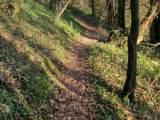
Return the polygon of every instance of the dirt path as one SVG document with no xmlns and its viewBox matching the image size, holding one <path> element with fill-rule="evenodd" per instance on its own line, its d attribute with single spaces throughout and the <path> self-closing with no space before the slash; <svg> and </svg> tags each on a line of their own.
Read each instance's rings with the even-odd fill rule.
<svg viewBox="0 0 160 120">
<path fill-rule="evenodd" d="M 97 31 L 98 29 L 90 25 L 80 18 L 77 18 L 80 24 L 86 28 L 86 32 L 85 36 L 81 36 L 81 40 L 75 43 L 69 55 L 67 55 L 67 62 L 65 62 L 65 68 L 62 69 L 63 74 L 60 79 L 61 83 L 68 88 L 68 91 L 63 90 L 58 93 L 56 93 L 54 97 L 57 101 L 57 103 L 54 103 L 53 113 L 53 120 L 96 120 L 96 115 L 94 111 L 94 107 L 95 101 L 93 95 L 92 96 L 91 91 L 95 86 L 90 83 L 90 69 L 87 63 L 86 58 L 87 54 L 87 50 L 90 46 L 96 42 L 97 36 Z M 108 36 L 106 35 L 108 34 L 101 30 L 100 33 L 103 35 Z"/>
</svg>

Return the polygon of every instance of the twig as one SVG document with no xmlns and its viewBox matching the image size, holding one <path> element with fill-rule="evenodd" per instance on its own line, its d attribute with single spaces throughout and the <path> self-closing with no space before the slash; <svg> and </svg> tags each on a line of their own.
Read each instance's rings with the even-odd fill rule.
<svg viewBox="0 0 160 120">
<path fill-rule="evenodd" d="M 151 43 L 141 43 L 138 45 L 146 45 L 156 47 L 160 45 L 160 43 L 153 44 Z"/>
<path fill-rule="evenodd" d="M 154 97 L 155 97 L 160 93 L 160 89 L 155 95 Z"/>
<path fill-rule="evenodd" d="M 153 102 L 156 109 L 158 112 L 158 107 L 153 97 L 152 96 L 152 95 L 149 88 L 150 86 L 147 88 L 140 85 L 141 84 L 137 82 L 137 85 L 141 88 L 147 91 L 148 91 L 150 97 L 152 101 Z M 152 83 L 153 83 L 153 82 L 152 81 Z"/>
<path fill-rule="evenodd" d="M 148 55 L 150 51 L 154 48 L 160 45 L 160 43 L 153 44 L 151 43 L 141 43 L 138 45 L 143 45 L 154 46 L 150 48 L 147 52 Z"/>
<path fill-rule="evenodd" d="M 150 88 L 157 79 L 158 81 L 158 76 L 149 86 L 148 88 Z"/>
</svg>

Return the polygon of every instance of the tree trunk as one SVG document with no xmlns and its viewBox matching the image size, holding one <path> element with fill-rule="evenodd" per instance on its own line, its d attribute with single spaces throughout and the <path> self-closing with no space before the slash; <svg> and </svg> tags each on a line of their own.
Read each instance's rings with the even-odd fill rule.
<svg viewBox="0 0 160 120">
<path fill-rule="evenodd" d="M 155 40 L 155 29 L 154 31 L 155 24 L 155 20 L 153 20 L 150 26 L 150 43 L 156 43 Z M 150 6 L 152 6 L 152 4 L 157 0 L 150 0 Z"/>
<path fill-rule="evenodd" d="M 154 21 L 154 26 L 155 38 L 155 42 L 158 43 L 160 42 L 160 14 L 159 12 L 158 16 Z"/>
<path fill-rule="evenodd" d="M 94 0 L 91 0 L 92 13 L 92 17 L 95 18 L 96 16 L 95 11 L 95 7 Z"/>
<path fill-rule="evenodd" d="M 125 0 L 118 0 L 118 22 L 119 26 L 123 29 L 125 28 Z"/>
<path fill-rule="evenodd" d="M 60 12 L 60 13 L 56 15 L 55 20 L 56 21 L 58 21 L 63 13 L 67 7 L 68 5 L 72 0 L 69 0 L 64 7 Z"/>
<path fill-rule="evenodd" d="M 156 43 L 155 40 L 155 29 L 154 31 L 155 23 L 154 25 L 155 21 L 154 19 L 150 26 L 150 43 Z"/>
<path fill-rule="evenodd" d="M 106 7 L 107 5 L 106 9 L 107 8 L 108 22 L 110 23 L 114 23 L 114 15 L 115 17 L 114 13 L 114 9 L 115 11 L 114 6 L 114 0 L 106 0 Z"/>
<path fill-rule="evenodd" d="M 139 0 L 130 0 L 131 12 L 131 27 L 130 34 L 128 38 L 128 67 L 126 81 L 123 89 L 122 98 L 126 97 L 130 98 L 129 99 L 131 103 L 134 99 L 134 93 L 136 86 L 136 78 L 137 74 L 136 76 L 137 66 L 137 41 L 139 34 L 140 29 L 140 25 L 139 8 Z"/>
<path fill-rule="evenodd" d="M 147 15 L 143 20 L 141 23 L 141 30 L 140 35 L 137 41 L 137 45 L 138 44 L 142 41 L 143 41 L 144 33 L 145 31 L 150 25 L 156 16 L 158 15 L 159 11 L 160 0 L 156 0 L 156 2 L 154 2 L 154 5 L 153 3 L 148 13 L 147 14 Z"/>
<path fill-rule="evenodd" d="M 53 0 L 50 1 L 49 9 L 52 9 L 53 1 Z"/>
</svg>

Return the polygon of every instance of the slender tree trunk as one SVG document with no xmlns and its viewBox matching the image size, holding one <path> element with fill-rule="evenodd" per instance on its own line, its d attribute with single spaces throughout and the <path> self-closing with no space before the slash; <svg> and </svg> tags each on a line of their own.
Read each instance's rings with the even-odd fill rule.
<svg viewBox="0 0 160 120">
<path fill-rule="evenodd" d="M 58 21 L 63 13 L 67 7 L 68 5 L 72 0 L 69 0 L 64 7 L 60 12 L 60 13 L 56 15 L 55 20 Z"/>
<path fill-rule="evenodd" d="M 155 29 L 154 31 L 155 23 L 154 25 L 155 21 L 154 19 L 150 26 L 150 43 L 156 43 L 155 38 Z"/>
<path fill-rule="evenodd" d="M 96 17 L 95 10 L 95 5 L 94 0 L 91 0 L 92 13 L 92 17 L 95 18 Z"/>
<path fill-rule="evenodd" d="M 123 29 L 125 28 L 125 0 L 118 0 L 118 22 L 119 26 Z"/>
<path fill-rule="evenodd" d="M 140 27 L 139 9 L 139 0 L 130 0 L 131 12 L 131 27 L 130 34 L 128 38 L 128 67 L 126 81 L 123 89 L 122 98 L 126 97 L 130 98 L 129 99 L 131 103 L 134 99 L 134 93 L 136 86 L 136 78 L 137 74 L 136 76 L 137 66 L 137 40 L 139 35 Z"/>
<path fill-rule="evenodd" d="M 114 18 L 115 14 L 114 9 L 115 11 L 114 4 L 114 0 L 106 0 L 107 11 L 108 19 L 109 24 L 110 23 L 114 23 Z"/>
<path fill-rule="evenodd" d="M 148 13 L 147 14 L 147 15 L 143 20 L 141 23 L 141 30 L 140 35 L 137 41 L 137 45 L 138 44 L 142 41 L 143 41 L 144 33 L 146 29 L 150 26 L 155 17 L 157 17 L 157 15 L 158 15 L 160 11 L 159 12 L 160 0 L 156 0 L 156 2 L 154 2 L 154 5 L 153 3 Z"/>
<path fill-rule="evenodd" d="M 160 42 L 160 14 L 159 12 L 158 16 L 154 21 L 154 27 L 155 37 L 155 41 L 156 43 Z"/>
<path fill-rule="evenodd" d="M 49 9 L 52 9 L 53 1 L 53 0 L 50 1 Z"/>
<path fill-rule="evenodd" d="M 151 24 L 150 27 L 150 43 L 156 43 L 155 40 L 155 28 L 154 30 L 155 24 L 155 19 L 154 19 Z M 152 4 L 157 0 L 150 0 L 150 6 L 152 6 Z"/>
</svg>

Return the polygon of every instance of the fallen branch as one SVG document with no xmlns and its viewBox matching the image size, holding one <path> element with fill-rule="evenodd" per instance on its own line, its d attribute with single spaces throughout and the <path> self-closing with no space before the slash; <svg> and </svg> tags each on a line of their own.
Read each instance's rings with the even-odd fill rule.
<svg viewBox="0 0 160 120">
<path fill-rule="evenodd" d="M 155 82 L 158 80 L 158 76 L 149 86 L 148 88 L 150 88 L 153 84 Z"/>
<path fill-rule="evenodd" d="M 151 43 L 141 43 L 138 45 L 143 45 L 154 46 L 150 48 L 147 52 L 148 55 L 150 51 L 154 48 L 160 45 L 160 43 L 153 44 Z"/>
<path fill-rule="evenodd" d="M 156 47 L 160 45 L 160 43 L 153 44 L 151 43 L 141 43 L 138 45 L 146 45 Z"/>
</svg>

